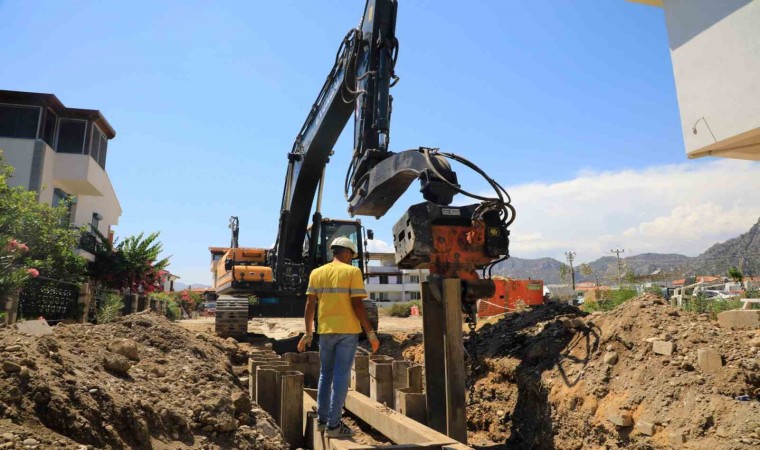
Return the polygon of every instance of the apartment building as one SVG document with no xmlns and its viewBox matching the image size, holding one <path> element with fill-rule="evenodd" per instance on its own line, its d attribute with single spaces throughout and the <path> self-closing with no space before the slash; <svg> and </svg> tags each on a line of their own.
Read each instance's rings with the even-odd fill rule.
<svg viewBox="0 0 760 450">
<path fill-rule="evenodd" d="M 115 131 L 100 111 L 67 107 L 53 94 L 0 90 L 0 149 L 6 162 L 15 168 L 14 175 L 9 181 L 10 186 L 22 186 L 37 193 L 40 202 L 56 206 L 68 199 L 70 226 L 75 227 L 90 226 L 108 237 L 112 227 L 117 225 L 122 210 L 106 170 L 106 164 L 109 141 L 115 137 Z M 91 261 L 94 257 L 91 252 L 94 241 L 93 235 L 85 232 L 78 252 Z"/>
<path fill-rule="evenodd" d="M 686 153 L 689 158 L 711 156 L 753 160 L 760 160 L 760 84 L 758 78 L 760 65 L 760 1 L 748 0 L 629 0 L 663 9 L 669 44 Z"/>
<path fill-rule="evenodd" d="M 429 276 L 429 269 L 416 270 L 400 269 L 395 265 L 395 253 L 373 253 L 370 256 L 370 261 L 367 267 L 367 275 L 366 288 L 369 298 L 378 302 L 402 302 L 421 299 L 420 286 L 420 281 L 426 281 Z"/>
</svg>

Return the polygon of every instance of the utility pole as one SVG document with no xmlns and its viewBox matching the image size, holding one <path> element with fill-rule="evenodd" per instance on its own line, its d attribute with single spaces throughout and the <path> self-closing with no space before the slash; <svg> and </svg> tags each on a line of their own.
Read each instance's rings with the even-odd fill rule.
<svg viewBox="0 0 760 450">
<path fill-rule="evenodd" d="M 624 253 L 624 250 L 614 249 L 616 250 L 611 250 L 611 253 L 615 253 L 617 257 L 618 275 L 618 284 L 619 288 L 622 284 L 621 275 L 622 265 L 621 267 L 620 253 Z"/>
<path fill-rule="evenodd" d="M 569 252 L 565 252 L 566 257 L 568 261 L 571 271 L 571 275 L 572 289 L 575 290 L 575 280 L 573 262 L 576 253 L 571 251 Z"/>
</svg>

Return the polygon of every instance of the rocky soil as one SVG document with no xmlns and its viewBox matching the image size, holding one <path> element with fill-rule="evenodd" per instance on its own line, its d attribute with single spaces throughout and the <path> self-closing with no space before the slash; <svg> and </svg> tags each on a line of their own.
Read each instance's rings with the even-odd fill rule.
<svg viewBox="0 0 760 450">
<path fill-rule="evenodd" d="M 468 425 L 471 445 L 515 449 L 647 449 L 674 448 L 747 449 L 760 447 L 760 332 L 724 330 L 707 317 L 678 311 L 656 296 L 642 295 L 609 312 L 587 315 L 573 306 L 552 304 L 506 318 L 479 331 L 477 342 L 467 342 L 468 353 L 475 353 L 480 366 L 474 378 L 474 403 L 468 406 Z"/>
<path fill-rule="evenodd" d="M 244 386 L 238 378 L 248 357 L 246 348 L 233 340 L 225 341 L 206 334 L 194 334 L 150 313 L 137 313 L 106 325 L 77 324 L 55 326 L 53 335 L 38 337 L 26 336 L 8 328 L 0 331 L 0 448 L 19 448 L 202 449 L 282 449 L 287 447 L 270 416 L 252 404 Z"/>
</svg>

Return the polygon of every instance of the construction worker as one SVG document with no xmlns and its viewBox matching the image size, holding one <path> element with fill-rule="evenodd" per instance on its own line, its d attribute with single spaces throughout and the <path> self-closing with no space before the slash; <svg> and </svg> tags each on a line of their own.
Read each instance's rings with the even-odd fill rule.
<svg viewBox="0 0 760 450">
<path fill-rule="evenodd" d="M 315 311 L 318 317 L 319 351 L 321 364 L 317 398 L 318 431 L 324 431 L 327 437 L 350 437 L 355 433 L 341 421 L 342 412 L 349 385 L 350 374 L 358 344 L 359 336 L 363 327 L 374 354 L 380 345 L 368 318 L 362 301 L 366 296 L 361 270 L 350 263 L 357 256 L 356 243 L 345 237 L 338 237 L 331 244 L 333 261 L 312 271 L 310 275 L 305 313 L 305 324 L 306 332 L 299 342 L 298 350 L 302 352 L 312 343 Z"/>
</svg>

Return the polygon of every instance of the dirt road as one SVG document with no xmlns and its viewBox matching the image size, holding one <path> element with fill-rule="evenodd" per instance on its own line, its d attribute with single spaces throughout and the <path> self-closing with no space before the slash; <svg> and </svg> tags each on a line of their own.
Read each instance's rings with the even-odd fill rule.
<svg viewBox="0 0 760 450">
<path fill-rule="evenodd" d="M 251 333 L 259 333 L 275 339 L 281 339 L 291 337 L 303 332 L 304 328 L 303 318 L 254 318 L 249 321 L 247 330 Z M 380 318 L 379 332 L 385 334 L 408 333 L 422 333 L 422 317 L 413 317 L 403 318 L 384 316 Z M 195 332 L 213 332 L 214 326 L 214 317 L 204 317 L 202 318 L 184 320 L 177 322 L 182 327 Z"/>
</svg>

